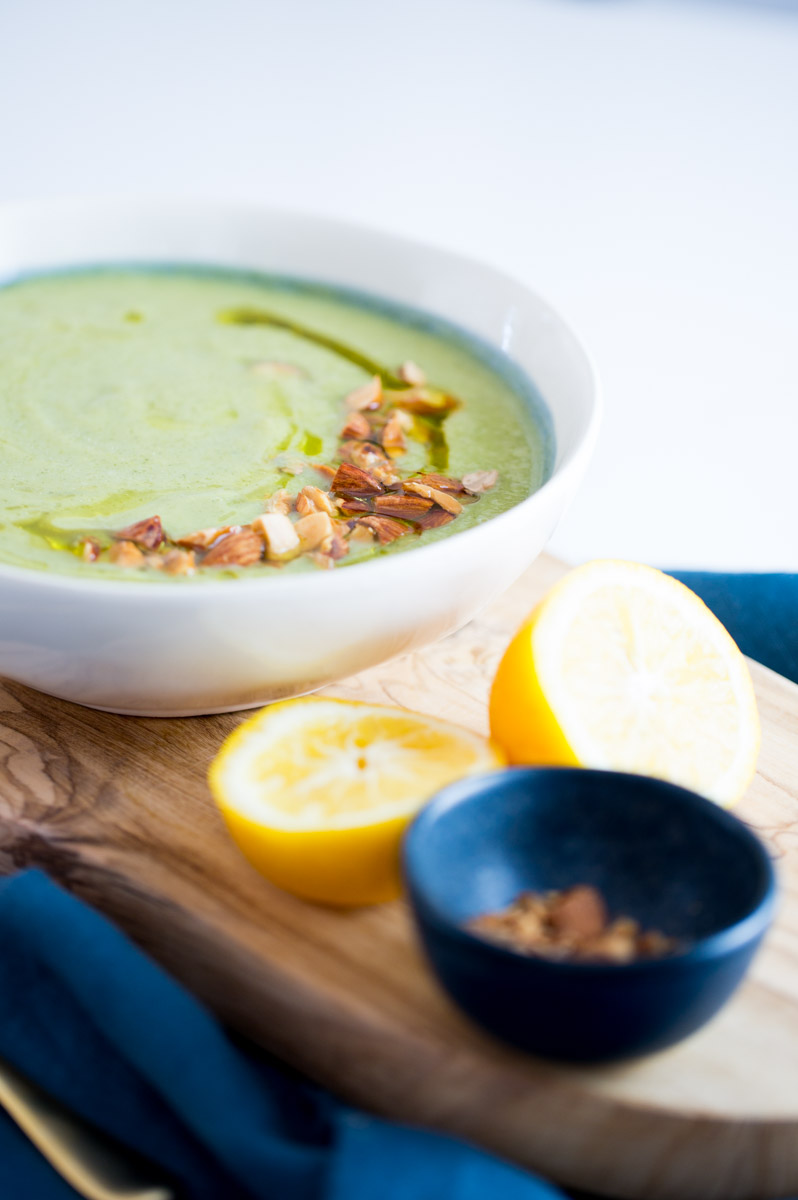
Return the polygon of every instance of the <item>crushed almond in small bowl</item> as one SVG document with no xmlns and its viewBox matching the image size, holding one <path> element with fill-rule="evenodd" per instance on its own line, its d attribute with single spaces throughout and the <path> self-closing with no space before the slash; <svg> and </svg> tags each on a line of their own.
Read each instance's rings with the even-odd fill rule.
<svg viewBox="0 0 798 1200">
<path fill-rule="evenodd" d="M 606 902 L 596 887 L 580 884 L 567 889 L 543 893 L 523 892 L 504 909 L 472 918 L 467 927 L 471 932 L 521 953 L 555 960 L 614 963 L 626 963 L 641 959 L 666 956 L 681 948 L 681 942 L 656 930 L 644 931 L 638 921 L 628 916 L 610 917 Z"/>
</svg>

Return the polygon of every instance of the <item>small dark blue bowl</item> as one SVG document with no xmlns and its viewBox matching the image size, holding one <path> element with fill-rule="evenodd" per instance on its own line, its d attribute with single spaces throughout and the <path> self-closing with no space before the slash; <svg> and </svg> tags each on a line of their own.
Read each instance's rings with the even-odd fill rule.
<svg viewBox="0 0 798 1200">
<path fill-rule="evenodd" d="M 766 849 L 743 823 L 705 798 L 666 782 L 632 774 L 565 768 L 510 769 L 463 780 L 441 791 L 413 822 L 403 842 L 403 865 L 408 894 L 428 959 L 449 995 L 471 1018 L 504 1040 L 541 1056 L 582 1062 L 611 1060 L 653 1052 L 685 1038 L 714 1015 L 738 986 L 774 914 L 774 872 Z M 589 883 L 601 891 L 613 916 L 633 916 L 644 926 L 677 938 L 682 948 L 670 955 L 621 965 L 549 960 L 521 954 L 469 933 L 465 924 L 476 915 L 502 909 L 523 890 L 544 891 L 566 888 Z"/>
</svg>

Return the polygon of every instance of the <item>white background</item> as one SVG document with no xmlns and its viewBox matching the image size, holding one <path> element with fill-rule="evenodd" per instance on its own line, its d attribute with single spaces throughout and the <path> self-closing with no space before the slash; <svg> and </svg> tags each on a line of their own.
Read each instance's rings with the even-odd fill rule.
<svg viewBox="0 0 798 1200">
<path fill-rule="evenodd" d="M 796 518 L 798 439 L 798 8 L 670 0 L 137 0 L 0 0 L 0 201 L 61 194 L 191 195 L 254 199 L 352 218 L 478 255 L 516 273 L 555 302 L 587 341 L 603 379 L 607 411 L 600 447 L 587 481 L 552 546 L 571 561 L 612 554 L 665 565 L 798 569 Z"/>
</svg>

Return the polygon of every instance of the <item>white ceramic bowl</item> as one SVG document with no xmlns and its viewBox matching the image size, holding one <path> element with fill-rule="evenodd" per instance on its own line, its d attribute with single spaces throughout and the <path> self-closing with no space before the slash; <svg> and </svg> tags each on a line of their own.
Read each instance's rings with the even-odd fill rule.
<svg viewBox="0 0 798 1200">
<path fill-rule="evenodd" d="M 546 303 L 522 285 L 486 265 L 414 242 L 321 218 L 239 205 L 92 201 L 23 205 L 0 210 L 0 280 L 24 271 L 106 262 L 196 262 L 282 273 L 348 285 L 439 314 L 505 350 L 534 380 L 552 413 L 557 455 L 551 477 L 535 494 L 503 514 L 432 545 L 334 571 L 181 586 L 180 580 L 151 587 L 123 581 L 76 578 L 0 565 L 0 674 L 81 704 L 129 714 L 173 716 L 227 711 L 303 693 L 440 638 L 462 626 L 485 604 L 510 585 L 541 551 L 578 486 L 594 445 L 599 418 L 597 382 L 589 360 L 573 333 Z"/>
</svg>

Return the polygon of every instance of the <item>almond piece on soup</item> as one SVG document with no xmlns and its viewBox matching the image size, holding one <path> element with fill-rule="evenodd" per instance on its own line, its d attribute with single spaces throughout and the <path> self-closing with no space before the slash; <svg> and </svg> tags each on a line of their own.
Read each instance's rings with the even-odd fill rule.
<svg viewBox="0 0 798 1200">
<path fill-rule="evenodd" d="M 457 479 L 439 474 L 433 473 L 422 473 L 415 477 L 414 481 L 442 491 L 454 494 L 465 494 L 467 490 L 461 481 Z"/>
<path fill-rule="evenodd" d="M 328 481 L 333 479 L 336 472 L 335 468 L 327 464 L 322 464 L 315 463 L 311 464 L 308 464 L 308 467 L 322 475 Z"/>
<path fill-rule="evenodd" d="M 351 530 L 349 536 L 349 540 L 350 544 L 360 545 L 371 544 L 375 539 L 374 531 L 365 526 L 361 521 L 357 521 Z"/>
<path fill-rule="evenodd" d="M 322 511 L 317 511 L 301 518 L 293 527 L 294 531 L 298 538 L 301 551 L 306 552 L 315 550 L 324 540 L 333 536 L 334 530 L 329 514 Z"/>
<path fill-rule="evenodd" d="M 382 400 L 382 382 L 379 376 L 375 375 L 370 379 L 368 383 L 348 394 L 345 401 L 348 408 L 358 411 L 373 410 L 379 407 Z"/>
<path fill-rule="evenodd" d="M 416 479 L 407 479 L 402 486 L 406 492 L 411 492 L 417 496 L 424 496 L 454 516 L 463 511 L 463 505 L 448 492 L 442 492 L 439 487 L 431 487 L 427 484 L 422 484 Z"/>
<path fill-rule="evenodd" d="M 264 506 L 264 511 L 268 513 L 281 513 L 286 515 L 292 511 L 294 499 L 286 489 L 281 489 L 266 499 Z"/>
<path fill-rule="evenodd" d="M 417 364 L 410 360 L 408 360 L 401 365 L 397 371 L 397 376 L 404 382 L 411 385 L 422 385 L 426 383 L 426 376 L 424 372 Z"/>
<path fill-rule="evenodd" d="M 230 532 L 232 527 L 228 526 L 226 527 L 215 527 L 196 531 L 176 540 L 176 545 L 194 549 L 201 550 L 206 549 L 225 534 Z"/>
<path fill-rule="evenodd" d="M 498 470 L 479 470 L 470 473 L 464 476 L 462 482 L 465 489 L 474 494 L 479 494 L 494 487 L 498 480 Z"/>
<path fill-rule="evenodd" d="M 404 431 L 397 412 L 391 416 L 382 431 L 382 445 L 388 452 L 396 455 L 404 453 L 406 449 L 406 441 Z"/>
<path fill-rule="evenodd" d="M 422 532 L 428 529 L 437 528 L 446 525 L 455 519 L 453 515 L 438 507 L 434 507 L 414 520 L 418 532 Z"/>
<path fill-rule="evenodd" d="M 83 560 L 87 562 L 92 562 L 97 560 L 101 552 L 101 546 L 95 539 L 87 538 L 81 544 L 81 549 L 80 553 Z"/>
<path fill-rule="evenodd" d="M 398 407 L 416 415 L 429 416 L 442 415 L 458 407 L 459 403 L 455 397 L 433 388 L 420 386 L 411 388 L 404 392 L 396 391 L 391 393 L 393 403 Z"/>
<path fill-rule="evenodd" d="M 368 420 L 362 412 L 353 410 L 350 414 L 346 423 L 342 429 L 340 435 L 343 438 L 352 438 L 361 440 L 368 439 L 372 432 L 370 424 Z"/>
<path fill-rule="evenodd" d="M 403 536 L 409 532 L 410 527 L 401 521 L 385 516 L 375 514 L 359 518 L 358 523 L 363 525 L 373 532 L 381 545 L 386 545 Z"/>
<path fill-rule="evenodd" d="M 320 552 L 328 555 L 335 560 L 337 560 L 345 556 L 349 551 L 348 543 L 342 533 L 334 529 L 331 535 L 325 538 L 320 544 L 319 548 Z"/>
<path fill-rule="evenodd" d="M 214 543 L 202 561 L 202 566 L 248 566 L 260 561 L 263 551 L 263 540 L 252 528 L 232 528 Z M 279 518 L 288 521 L 287 517 Z"/>
<path fill-rule="evenodd" d="M 319 567 L 323 569 L 332 569 L 335 565 L 335 561 L 331 555 L 316 550 L 308 555 L 309 559 L 315 563 Z"/>
<path fill-rule="evenodd" d="M 156 515 L 133 524 L 113 534 L 114 539 L 120 541 L 128 541 L 146 549 L 154 550 L 166 539 L 162 527 L 160 517 Z"/>
<path fill-rule="evenodd" d="M 116 565 L 127 568 L 144 566 L 145 555 L 134 542 L 126 540 L 116 542 L 109 548 L 109 560 Z"/>
<path fill-rule="evenodd" d="M 382 448 L 373 443 L 355 439 L 348 439 L 340 443 L 338 450 L 338 457 L 344 462 L 348 462 L 367 470 L 376 462 L 389 462 L 387 455 Z"/>
<path fill-rule="evenodd" d="M 167 573 L 171 575 L 185 575 L 193 573 L 196 565 L 194 552 L 176 549 L 168 552 L 162 559 L 162 569 Z"/>
<path fill-rule="evenodd" d="M 362 470 L 366 470 L 381 484 L 394 484 L 398 478 L 390 459 L 381 446 L 377 446 L 370 442 L 342 442 L 338 452 L 345 462 L 351 463 Z"/>
<path fill-rule="evenodd" d="M 399 478 L 395 471 L 390 459 L 382 448 L 371 443 L 351 440 L 342 443 L 339 449 L 339 455 L 342 460 L 370 473 L 379 482 L 385 484 L 397 482 Z"/>
<path fill-rule="evenodd" d="M 396 517 L 408 520 L 414 520 L 428 511 L 432 506 L 432 501 L 419 496 L 394 494 L 390 494 L 375 498 L 375 510 L 377 514 Z"/>
<path fill-rule="evenodd" d="M 339 508 L 342 514 L 346 516 L 357 515 L 361 513 L 370 513 L 374 511 L 373 504 L 371 501 L 352 497 L 341 500 Z"/>
<path fill-rule="evenodd" d="M 308 485 L 302 489 L 298 495 L 296 503 L 296 510 L 301 515 L 306 515 L 315 511 L 325 511 L 332 517 L 336 514 L 336 506 L 331 496 L 314 485 Z"/>
<path fill-rule="evenodd" d="M 300 549 L 300 541 L 294 525 L 286 515 L 281 513 L 266 513 L 256 518 L 251 524 L 252 530 L 263 537 L 266 543 L 266 557 L 270 560 L 281 560 L 295 555 Z"/>
<path fill-rule="evenodd" d="M 383 492 L 382 484 L 371 474 L 361 468 L 350 463 L 343 463 L 339 467 L 332 482 L 330 490 L 336 494 L 347 496 L 365 496 L 376 495 Z"/>
<path fill-rule="evenodd" d="M 439 489 L 433 488 L 429 488 L 430 498 L 439 506 L 449 513 L 456 516 L 463 511 L 463 507 L 461 503 L 451 495 Z"/>
</svg>

